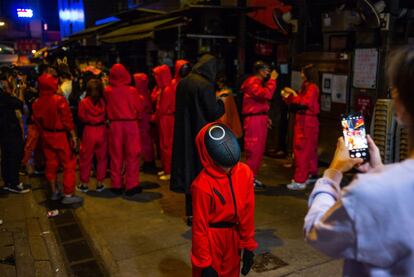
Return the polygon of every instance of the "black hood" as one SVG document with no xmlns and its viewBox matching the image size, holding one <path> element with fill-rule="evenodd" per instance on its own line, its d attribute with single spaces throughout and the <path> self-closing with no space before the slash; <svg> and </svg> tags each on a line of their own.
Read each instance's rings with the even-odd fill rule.
<svg viewBox="0 0 414 277">
<path fill-rule="evenodd" d="M 217 59 L 213 56 L 209 54 L 204 54 L 200 59 L 194 67 L 193 66 L 192 72 L 199 74 L 203 76 L 209 80 L 210 82 L 214 83 L 216 79 L 217 69 Z"/>
</svg>

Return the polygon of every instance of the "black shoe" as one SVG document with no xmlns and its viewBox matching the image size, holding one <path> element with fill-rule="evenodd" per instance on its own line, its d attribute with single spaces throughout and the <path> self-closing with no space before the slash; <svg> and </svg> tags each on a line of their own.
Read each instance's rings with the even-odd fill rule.
<svg viewBox="0 0 414 277">
<path fill-rule="evenodd" d="M 113 194 L 118 196 L 122 195 L 123 191 L 123 189 L 119 188 L 112 188 L 110 190 L 112 194 L 113 192 Z"/>
<path fill-rule="evenodd" d="M 9 184 L 5 185 L 3 189 L 14 193 L 22 194 L 30 192 L 30 189 L 24 186 L 23 183 L 21 183 L 17 185 L 11 185 Z"/>
<path fill-rule="evenodd" d="M 96 191 L 98 192 L 102 192 L 105 188 L 105 187 L 102 183 L 98 183 L 96 187 Z"/>
<path fill-rule="evenodd" d="M 156 175 L 158 172 L 158 170 L 154 161 L 150 162 L 144 162 L 142 166 L 142 172 L 149 174 Z"/>
<path fill-rule="evenodd" d="M 193 217 L 192 216 L 188 216 L 187 218 L 187 222 L 186 223 L 188 227 L 192 227 L 193 223 Z"/>
<path fill-rule="evenodd" d="M 82 184 L 77 185 L 76 190 L 82 192 L 87 193 L 88 191 L 89 190 L 87 185 L 80 183 Z"/>
<path fill-rule="evenodd" d="M 142 193 L 142 188 L 139 186 L 137 186 L 129 190 L 126 190 L 125 192 L 125 196 L 130 197 L 134 196 L 134 195 Z"/>
</svg>

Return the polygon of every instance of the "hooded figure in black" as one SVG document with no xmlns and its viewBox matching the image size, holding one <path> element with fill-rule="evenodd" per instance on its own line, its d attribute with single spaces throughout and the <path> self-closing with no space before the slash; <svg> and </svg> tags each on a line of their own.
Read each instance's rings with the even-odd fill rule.
<svg viewBox="0 0 414 277">
<path fill-rule="evenodd" d="M 218 119 L 224 114 L 224 106 L 222 100 L 217 100 L 214 87 L 217 71 L 217 59 L 213 55 L 205 54 L 193 68 L 191 73 L 179 82 L 176 93 L 176 107 L 172 164 L 171 181 L 170 185 L 172 191 L 178 192 L 186 194 L 186 212 L 187 216 L 192 216 L 190 190 L 191 184 L 202 168 L 197 152 L 195 144 L 195 139 L 198 133 L 205 125 Z"/>
</svg>

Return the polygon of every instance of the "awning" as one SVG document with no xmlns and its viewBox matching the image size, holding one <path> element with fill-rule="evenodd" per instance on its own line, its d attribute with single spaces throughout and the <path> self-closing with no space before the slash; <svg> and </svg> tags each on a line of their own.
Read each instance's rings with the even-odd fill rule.
<svg viewBox="0 0 414 277">
<path fill-rule="evenodd" d="M 174 18 L 169 18 L 155 21 L 136 24 L 125 27 L 123 27 L 103 35 L 98 38 L 103 42 L 111 43 L 120 42 L 124 42 L 134 40 L 139 40 L 149 38 L 153 36 L 154 31 L 157 31 L 169 29 L 184 25 L 188 23 L 188 19 L 184 17 L 172 17 Z"/>
<path fill-rule="evenodd" d="M 77 40 L 89 37 L 95 35 L 101 31 L 102 31 L 117 22 L 111 22 L 109 23 L 108 23 L 92 27 L 86 29 L 80 32 L 75 33 L 70 36 L 69 39 L 70 41 Z"/>
<path fill-rule="evenodd" d="M 108 43 L 119 43 L 129 41 L 140 40 L 153 38 L 154 34 L 154 32 L 146 32 L 142 33 L 134 34 L 123 36 L 121 36 L 109 38 L 101 41 Z"/>
</svg>

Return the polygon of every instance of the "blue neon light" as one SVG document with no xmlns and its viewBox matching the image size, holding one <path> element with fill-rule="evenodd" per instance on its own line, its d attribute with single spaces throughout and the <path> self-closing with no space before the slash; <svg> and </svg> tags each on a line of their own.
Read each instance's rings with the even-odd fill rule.
<svg viewBox="0 0 414 277">
<path fill-rule="evenodd" d="M 105 18 L 95 21 L 95 25 L 102 25 L 107 23 L 120 21 L 120 19 L 114 16 L 109 17 Z"/>
<path fill-rule="evenodd" d="M 17 13 L 17 16 L 20 18 L 32 18 L 34 14 L 32 9 L 18 8 L 16 9 Z"/>
</svg>

